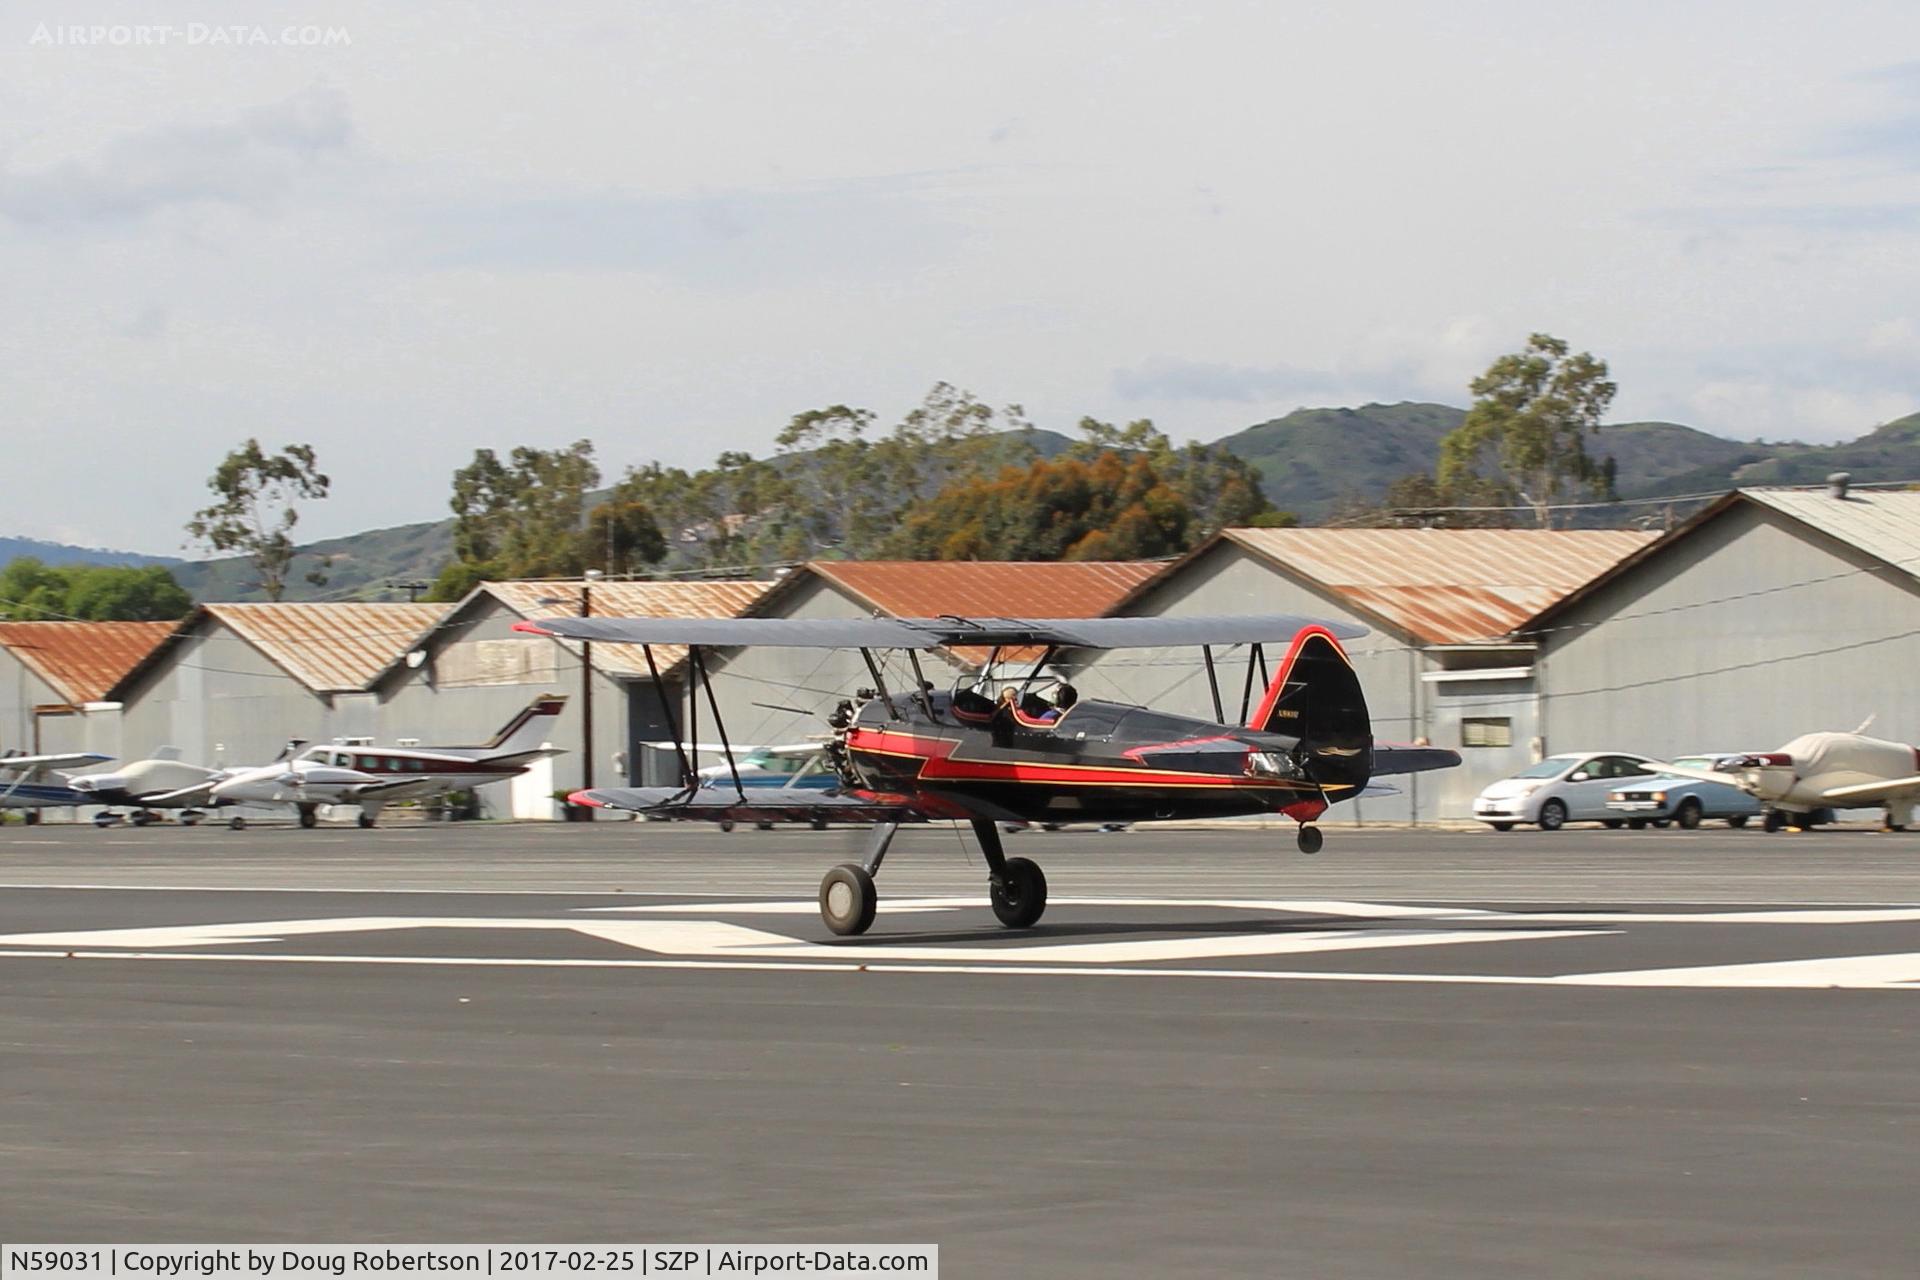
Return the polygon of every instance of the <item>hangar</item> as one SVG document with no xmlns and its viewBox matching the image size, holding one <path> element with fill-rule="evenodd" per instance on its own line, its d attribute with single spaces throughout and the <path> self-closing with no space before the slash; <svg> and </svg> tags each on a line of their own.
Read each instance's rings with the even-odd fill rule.
<svg viewBox="0 0 1920 1280">
<path fill-rule="evenodd" d="M 109 691 L 175 629 L 166 622 L 25 621 L 0 623 L 0 710 L 0 748 L 30 754 L 90 750 L 116 756 L 121 752 L 117 708 L 102 705 Z"/>
<path fill-rule="evenodd" d="M 587 782 L 588 764 L 595 784 L 662 784 L 678 780 L 665 763 L 672 753 L 651 752 L 639 744 L 668 737 L 659 688 L 639 646 L 608 644 L 586 646 L 593 676 L 584 682 L 583 645 L 512 631 L 515 621 L 558 616 L 738 617 L 774 585 L 763 581 L 642 581 L 575 579 L 481 583 L 416 643 L 394 652 L 370 684 L 382 705 L 382 734 L 431 744 L 482 743 L 540 693 L 565 693 L 569 700 L 550 741 L 567 752 L 527 772 L 505 795 L 480 797 L 486 816 L 554 817 L 553 792 L 578 789 Z M 685 689 L 685 649 L 661 645 L 653 653 L 667 701 L 679 714 Z M 592 751 L 583 750 L 588 720 L 592 719 Z"/>
<path fill-rule="evenodd" d="M 417 646 L 438 623 L 447 606 L 437 604 L 312 602 L 199 605 L 108 690 L 107 699 L 121 704 L 122 755 L 146 756 L 162 745 L 177 747 L 185 761 L 215 765 L 264 763 L 275 758 L 291 736 L 312 740 L 378 736 L 382 731 L 379 701 L 371 682 L 399 655 Z"/>
<path fill-rule="evenodd" d="M 1827 488 L 1752 488 L 1730 492 L 1660 539 L 1529 619 L 1519 630 L 1539 648 L 1543 739 L 1550 750 L 1625 749 L 1660 755 L 1772 748 L 1805 731 L 1854 729 L 1873 716 L 1870 733 L 1907 742 L 1920 738 L 1920 490 L 1854 487 L 1838 476 Z"/>
<path fill-rule="evenodd" d="M 1113 611 L 1125 615 L 1192 616 L 1285 612 L 1327 617 L 1366 625 L 1372 633 L 1347 645 L 1368 696 L 1376 737 L 1461 749 L 1464 768 L 1403 780 L 1400 794 L 1341 807 L 1352 819 L 1402 822 L 1464 816 L 1481 786 L 1536 759 L 1534 643 L 1511 635 L 1513 628 L 1649 543 L 1656 535 L 1635 531 L 1250 528 L 1224 530 L 1128 594 Z M 1178 650 L 1094 655 L 1080 675 L 1086 692 L 1210 717 L 1211 696 L 1199 655 Z M 1247 656 L 1222 652 L 1219 659 L 1230 719 L 1239 708 Z"/>
</svg>

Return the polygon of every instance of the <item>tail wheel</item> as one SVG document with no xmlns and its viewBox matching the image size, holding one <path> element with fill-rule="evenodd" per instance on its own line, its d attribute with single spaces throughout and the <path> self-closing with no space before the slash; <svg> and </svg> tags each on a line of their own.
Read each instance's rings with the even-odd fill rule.
<svg viewBox="0 0 1920 1280">
<path fill-rule="evenodd" d="M 1542 805 L 1538 820 L 1538 826 L 1545 831 L 1559 831 L 1565 824 L 1568 817 L 1568 811 L 1565 804 L 1557 799 L 1549 799 Z"/>
<path fill-rule="evenodd" d="M 1036 923 L 1044 913 L 1047 895 L 1047 884 L 1041 868 L 1034 861 L 1016 856 L 1006 860 L 1002 873 L 990 880 L 990 894 L 994 913 L 1002 924 L 1010 928 L 1027 928 Z"/>
<path fill-rule="evenodd" d="M 1702 819 L 1702 806 L 1698 798 L 1688 797 L 1681 804 L 1674 814 L 1674 823 L 1682 829 L 1692 830 L 1698 828 Z"/>
<path fill-rule="evenodd" d="M 821 915 L 828 928 L 837 935 L 850 936 L 865 933 L 876 918 L 877 894 L 871 875 L 859 864 L 847 863 L 832 868 L 822 880 L 819 897 Z"/>
</svg>

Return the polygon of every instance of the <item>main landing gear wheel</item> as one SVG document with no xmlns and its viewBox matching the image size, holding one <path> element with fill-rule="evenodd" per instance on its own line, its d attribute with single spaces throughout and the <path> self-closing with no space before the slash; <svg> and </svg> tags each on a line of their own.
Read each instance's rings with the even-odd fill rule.
<svg viewBox="0 0 1920 1280">
<path fill-rule="evenodd" d="M 822 879 L 819 896 L 820 909 L 824 921 L 833 933 L 843 936 L 859 935 L 867 931 L 875 919 L 877 907 L 877 893 L 872 876 L 859 864 L 847 863 L 834 867 Z"/>
<path fill-rule="evenodd" d="M 376 819 L 373 815 L 362 812 L 358 817 L 357 823 L 360 828 L 365 829 L 370 829 L 376 826 Z"/>
<path fill-rule="evenodd" d="M 1770 834 L 1779 832 L 1786 824 L 1786 818 L 1784 812 L 1777 810 L 1769 810 L 1763 815 L 1762 826 L 1764 831 Z"/>
<path fill-rule="evenodd" d="M 303 828 L 312 829 L 318 825 L 317 806 L 310 804 L 303 804 L 298 807 L 299 825 Z"/>
<path fill-rule="evenodd" d="M 93 821 L 97 828 L 105 828 L 115 824 L 120 820 L 119 815 L 111 812 L 102 812 L 94 816 Z"/>
<path fill-rule="evenodd" d="M 1026 858 L 1017 857 L 1005 860 L 1003 871 L 990 879 L 990 895 L 994 912 L 1002 924 L 1010 928 L 1029 928 L 1040 919 L 1046 907 L 1047 886 L 1044 874 L 1038 864 Z"/>
<path fill-rule="evenodd" d="M 155 815 L 150 812 L 142 810 L 136 810 L 129 815 L 129 822 L 136 827 L 144 827 L 151 824 L 155 819 Z"/>
<path fill-rule="evenodd" d="M 245 818 L 241 816 L 234 816 L 229 820 L 228 825 L 230 830 L 239 831 L 243 830 L 247 827 L 247 822 Z"/>
<path fill-rule="evenodd" d="M 1324 843 L 1324 833 L 1316 826 L 1302 825 L 1297 832 L 1297 847 L 1301 853 L 1311 855 L 1320 851 Z"/>
</svg>

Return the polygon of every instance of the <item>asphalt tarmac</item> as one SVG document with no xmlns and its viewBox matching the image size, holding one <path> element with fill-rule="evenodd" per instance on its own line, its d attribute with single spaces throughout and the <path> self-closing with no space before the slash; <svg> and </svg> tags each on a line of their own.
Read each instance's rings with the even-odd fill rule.
<svg viewBox="0 0 1920 1280">
<path fill-rule="evenodd" d="M 948 1276 L 1268 1275 L 1875 1276 L 1910 1274 L 1920 1243 L 1910 1192 L 1920 1171 L 1920 834 L 1566 831 L 1558 834 L 1330 829 L 1326 852 L 1305 859 L 1281 830 L 1026 833 L 1009 845 L 1047 867 L 1054 902 L 1037 930 L 1012 935 L 991 920 L 978 855 L 945 827 L 903 835 L 882 872 L 880 921 L 865 939 L 832 939 L 812 909 L 819 874 L 858 849 L 855 835 L 603 824 L 352 829 L 6 829 L 0 846 L 0 1237 L 8 1241 L 650 1240 L 938 1242 Z"/>
</svg>

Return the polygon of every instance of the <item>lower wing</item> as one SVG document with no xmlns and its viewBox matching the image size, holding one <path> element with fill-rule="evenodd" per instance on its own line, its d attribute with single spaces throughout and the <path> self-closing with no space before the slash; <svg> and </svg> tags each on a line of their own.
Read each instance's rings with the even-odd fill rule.
<svg viewBox="0 0 1920 1280">
<path fill-rule="evenodd" d="M 815 820 L 851 822 L 900 823 L 929 821 L 929 815 L 900 797 L 863 797 L 839 793 L 750 787 L 744 796 L 731 790 L 705 787 L 690 791 L 684 788 L 643 787 L 639 788 L 599 788 L 572 793 L 570 803 L 639 813 L 654 817 L 689 820 L 763 822 L 805 822 Z"/>
</svg>

